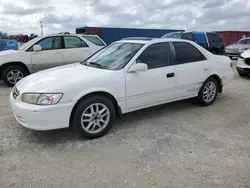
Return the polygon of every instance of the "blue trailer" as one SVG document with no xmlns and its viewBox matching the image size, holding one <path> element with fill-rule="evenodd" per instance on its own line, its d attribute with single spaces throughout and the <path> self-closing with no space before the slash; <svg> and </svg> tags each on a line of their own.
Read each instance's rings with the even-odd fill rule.
<svg viewBox="0 0 250 188">
<path fill-rule="evenodd" d="M 100 36 L 105 42 L 107 44 L 109 44 L 115 41 L 120 40 L 123 38 L 132 37 L 146 37 L 157 38 L 161 38 L 164 34 L 174 32 L 183 32 L 186 30 L 174 29 L 154 29 L 134 28 L 122 28 L 102 27 L 86 27 L 88 26 L 84 27 L 76 28 L 76 34 L 92 34 Z"/>
<path fill-rule="evenodd" d="M 0 51 L 8 50 L 12 49 L 13 50 L 17 50 L 20 44 L 15 40 L 4 39 L 0 39 Z"/>
</svg>

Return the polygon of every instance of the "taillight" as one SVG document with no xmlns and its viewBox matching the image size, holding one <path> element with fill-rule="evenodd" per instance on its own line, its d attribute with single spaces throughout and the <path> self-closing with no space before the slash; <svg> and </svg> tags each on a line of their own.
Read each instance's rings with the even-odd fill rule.
<svg viewBox="0 0 250 188">
<path fill-rule="evenodd" d="M 231 69 L 233 66 L 232 61 L 230 64 Z"/>
</svg>

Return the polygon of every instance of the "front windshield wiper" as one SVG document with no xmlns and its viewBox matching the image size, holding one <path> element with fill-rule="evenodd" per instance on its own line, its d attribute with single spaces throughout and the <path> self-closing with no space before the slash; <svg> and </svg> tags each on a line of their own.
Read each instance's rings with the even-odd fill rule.
<svg viewBox="0 0 250 188">
<path fill-rule="evenodd" d="M 100 64 L 95 62 L 87 62 L 83 64 L 88 65 L 93 65 L 98 68 L 102 68 L 104 67 Z"/>
</svg>

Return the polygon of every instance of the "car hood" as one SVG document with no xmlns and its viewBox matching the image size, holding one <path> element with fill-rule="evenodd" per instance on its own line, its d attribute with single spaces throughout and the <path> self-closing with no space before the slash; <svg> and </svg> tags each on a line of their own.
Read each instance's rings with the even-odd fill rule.
<svg viewBox="0 0 250 188">
<path fill-rule="evenodd" d="M 236 49 L 243 48 L 249 46 L 250 46 L 250 45 L 246 44 L 233 44 L 228 46 L 225 48 L 232 49 Z"/>
<path fill-rule="evenodd" d="M 247 50 L 245 51 L 240 55 L 244 58 L 250 58 L 250 50 Z"/>
<path fill-rule="evenodd" d="M 0 51 L 0 56 L 8 55 L 17 53 L 20 51 L 14 50 L 6 50 L 4 51 Z"/>
<path fill-rule="evenodd" d="M 26 92 L 39 92 L 43 93 L 48 92 L 62 92 L 70 90 L 71 85 L 72 86 L 78 85 L 84 85 L 84 82 L 89 82 L 93 81 L 93 79 L 97 80 L 104 75 L 108 75 L 113 71 L 102 69 L 100 69 L 83 65 L 79 63 L 74 63 L 76 64 L 72 64 L 49 69 L 32 74 L 19 81 L 16 85 L 19 91 L 23 93 Z"/>
</svg>

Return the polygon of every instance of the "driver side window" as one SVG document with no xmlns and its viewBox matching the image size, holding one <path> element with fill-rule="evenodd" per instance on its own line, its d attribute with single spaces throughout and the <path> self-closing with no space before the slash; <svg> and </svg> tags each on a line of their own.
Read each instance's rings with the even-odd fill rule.
<svg viewBox="0 0 250 188">
<path fill-rule="evenodd" d="M 47 38 L 46 38 L 37 43 L 37 44 L 41 46 L 42 50 L 47 50 L 60 49 L 62 48 L 61 41 L 61 37 L 49 37 Z"/>
<path fill-rule="evenodd" d="M 150 69 L 162 67 L 171 65 L 171 50 L 169 44 L 170 43 L 156 43 L 158 44 L 153 44 L 146 48 L 138 58 L 136 62 L 139 63 L 144 63 L 148 65 L 148 69 Z"/>
<path fill-rule="evenodd" d="M 42 51 L 47 50 L 51 50 L 62 49 L 62 46 L 61 37 L 49 37 L 45 38 L 36 43 L 35 45 L 40 45 L 42 50 Z M 29 51 L 33 51 L 33 45 L 32 47 L 27 50 Z"/>
</svg>

